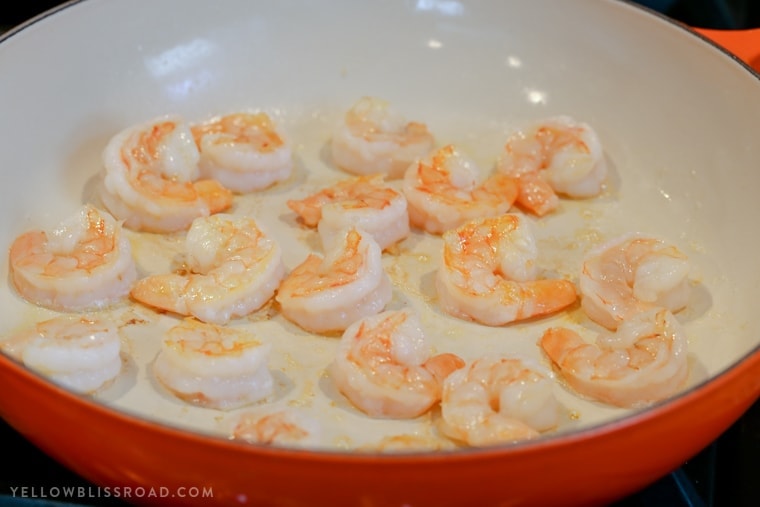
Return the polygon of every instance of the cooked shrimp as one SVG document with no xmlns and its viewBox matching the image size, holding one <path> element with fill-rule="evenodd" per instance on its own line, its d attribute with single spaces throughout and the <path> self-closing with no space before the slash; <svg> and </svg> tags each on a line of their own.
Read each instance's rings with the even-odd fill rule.
<svg viewBox="0 0 760 507">
<path fill-rule="evenodd" d="M 219 213 L 210 217 L 196 218 L 186 236 L 186 263 L 184 272 L 153 275 L 139 280 L 131 290 L 132 297 L 145 304 L 184 315 L 191 315 L 202 321 L 217 324 L 225 324 L 233 318 L 244 316 L 260 308 L 272 298 L 285 273 L 280 245 L 262 231 L 252 218 Z"/>
<path fill-rule="evenodd" d="M 199 322 L 192 319 L 186 319 L 168 331 L 153 365 L 153 372 L 160 383 L 176 396 L 184 401 L 206 407 L 226 410 L 236 408 L 262 400 L 273 393 L 274 381 L 267 364 L 271 347 L 260 342 L 243 330 Z"/>
<path fill-rule="evenodd" d="M 441 406 L 442 423 L 441 428 L 442 432 L 452 438 L 473 446 L 484 446 L 535 438 L 544 432 L 556 427 L 559 422 L 559 404 L 553 393 L 553 382 L 549 373 L 544 374 L 537 365 L 532 365 L 526 360 L 517 357 L 485 356 L 450 374 L 444 382 Z"/>
<path fill-rule="evenodd" d="M 214 180 L 197 180 L 199 173 L 198 163 L 200 156 L 189 127 L 182 119 L 176 116 L 167 115 L 128 128 L 115 135 L 108 143 L 103 153 L 105 171 L 101 199 L 110 212 L 129 229 L 156 232 L 173 232 L 187 229 L 195 218 L 223 211 L 232 205 L 232 193 Z"/>
<path fill-rule="evenodd" d="M 276 296 L 284 316 L 308 331 L 317 332 L 343 331 L 351 324 L 359 319 L 382 311 L 391 298 L 392 292 L 390 281 L 382 266 L 381 251 L 376 241 L 368 233 L 356 228 L 349 228 L 342 232 L 328 248 L 324 258 L 312 253 L 282 281 Z"/>
<path fill-rule="evenodd" d="M 500 174 L 492 175 L 478 185 L 479 170 L 473 161 L 452 145 L 447 145 L 430 156 L 411 165 L 406 171 L 403 183 L 403 191 L 408 201 L 411 224 L 433 234 L 439 234 L 456 227 L 473 218 L 501 215 L 509 210 L 517 197 L 517 184 L 514 178 Z"/>
<path fill-rule="evenodd" d="M 244 193 L 266 188 L 289 177 L 292 171 L 292 150 L 284 135 L 278 130 L 269 115 L 265 113 L 250 114 L 246 113 L 235 113 L 215 118 L 205 123 L 192 126 L 191 130 L 200 153 L 199 167 L 201 176 L 218 181 L 227 188 L 235 192 Z"/>
<path fill-rule="evenodd" d="M 45 376 L 54 382 L 74 391 L 84 393 L 92 393 L 116 378 L 121 371 L 122 363 L 120 355 L 121 343 L 118 331 L 114 324 L 104 319 L 89 315 L 65 315 L 37 323 L 34 327 L 0 344 L 4 351 L 23 362 L 26 366 Z"/>
<path fill-rule="evenodd" d="M 313 227 L 317 226 L 324 245 L 332 244 L 336 235 L 352 225 L 370 233 L 383 251 L 409 235 L 409 219 L 406 199 L 404 195 L 386 184 L 382 174 L 352 178 L 323 189 L 301 200 L 291 200 L 287 202 L 288 207 L 298 214 L 305 225 Z"/>
<path fill-rule="evenodd" d="M 392 179 L 402 177 L 405 170 L 416 159 L 426 155 L 434 148 L 434 139 L 424 123 L 408 122 L 385 102 L 376 98 L 363 97 L 345 114 L 344 121 L 336 130 L 331 141 L 332 158 L 336 165 L 347 172 L 360 175 L 383 174 Z"/>
<path fill-rule="evenodd" d="M 384 436 L 378 441 L 363 445 L 355 449 L 356 451 L 367 452 L 397 453 L 442 450 L 456 449 L 456 445 L 450 440 L 445 437 L 422 434 L 395 434 Z"/>
<path fill-rule="evenodd" d="M 447 353 L 431 356 L 431 346 L 416 316 L 407 310 L 387 311 L 356 321 L 346 330 L 339 345 L 337 355 L 327 370 L 338 389 L 358 408 L 372 417 L 401 418 L 414 418 L 424 413 L 440 400 L 442 381 L 453 371 L 465 365 L 464 361 L 454 354 Z"/>
<path fill-rule="evenodd" d="M 121 225 L 109 214 L 90 205 L 85 205 L 50 232 L 35 230 L 24 233 L 15 240 L 10 249 L 10 278 L 19 295 L 32 303 L 59 311 L 82 311 L 103 308 L 124 298 L 136 278 L 136 270 L 129 241 L 122 233 Z"/>
<path fill-rule="evenodd" d="M 690 267 L 687 257 L 674 246 L 661 240 L 638 233 L 630 233 L 615 238 L 594 248 L 585 256 L 579 282 L 583 309 L 592 320 L 610 329 L 615 329 L 620 322 L 637 312 L 654 307 L 663 307 L 675 313 L 685 307 L 691 294 L 688 278 Z"/>
<path fill-rule="evenodd" d="M 609 404 L 622 407 L 640 407 L 669 397 L 680 389 L 688 375 L 687 340 L 680 325 L 673 315 L 666 309 L 650 309 L 638 313 L 623 321 L 614 334 L 607 332 L 599 335 L 595 344 L 588 343 L 576 332 L 566 328 L 549 328 L 540 340 L 540 345 L 559 370 L 569 385 L 578 393 Z"/>
<path fill-rule="evenodd" d="M 319 442 L 321 431 L 321 426 L 318 420 L 308 416 L 303 412 L 290 409 L 275 412 L 264 415 L 260 415 L 248 412 L 240 415 L 232 432 L 232 439 L 253 443 L 272 445 L 301 446 L 312 445 Z"/>
<path fill-rule="evenodd" d="M 520 320 L 552 313 L 571 305 L 577 298 L 574 286 L 570 281 L 559 279 L 548 279 L 536 280 L 537 268 L 536 262 L 537 252 L 532 232 L 525 217 L 517 214 L 507 214 L 500 216 L 469 221 L 458 228 L 444 233 L 442 261 L 436 275 L 436 286 L 441 306 L 448 313 L 459 318 L 473 320 L 488 325 L 497 326 Z"/>
<path fill-rule="evenodd" d="M 588 125 L 577 121 L 567 116 L 559 116 L 544 120 L 523 131 L 511 135 L 497 164 L 497 170 L 517 178 L 519 185 L 517 204 L 540 216 L 555 210 L 559 202 L 556 193 L 576 198 L 587 198 L 600 194 L 607 174 L 607 168 L 601 143 L 595 131 Z"/>
</svg>

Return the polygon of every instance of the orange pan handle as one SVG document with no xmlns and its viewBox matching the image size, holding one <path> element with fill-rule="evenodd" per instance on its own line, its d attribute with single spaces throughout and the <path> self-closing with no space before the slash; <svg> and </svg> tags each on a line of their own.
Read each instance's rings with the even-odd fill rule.
<svg viewBox="0 0 760 507">
<path fill-rule="evenodd" d="M 741 30 L 727 30 L 696 28 L 692 28 L 697 32 L 706 37 L 735 55 L 746 63 L 758 72 L 760 72 L 760 28 L 747 29 Z"/>
</svg>

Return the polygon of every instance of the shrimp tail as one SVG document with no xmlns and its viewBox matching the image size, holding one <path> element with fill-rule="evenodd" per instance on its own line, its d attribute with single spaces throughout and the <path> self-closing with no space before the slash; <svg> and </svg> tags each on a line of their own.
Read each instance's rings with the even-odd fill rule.
<svg viewBox="0 0 760 507">
<path fill-rule="evenodd" d="M 435 356 L 426 361 L 423 366 L 433 377 L 440 384 L 453 372 L 464 367 L 466 363 L 463 359 L 456 355 L 451 353 L 443 353 Z"/>
<path fill-rule="evenodd" d="M 286 204 L 291 210 L 297 214 L 299 219 L 308 227 L 316 227 L 321 219 L 321 206 L 330 201 L 326 199 L 307 198 L 300 200 L 288 200 Z"/>
<path fill-rule="evenodd" d="M 520 284 L 521 288 L 524 293 L 520 298 L 523 303 L 516 318 L 520 319 L 543 316 L 559 311 L 575 303 L 578 297 L 574 284 L 570 281 L 558 279 L 544 279 Z"/>
<path fill-rule="evenodd" d="M 498 188 L 505 201 L 509 203 L 510 207 L 520 198 L 521 192 L 520 179 L 502 174 L 496 174 L 490 178 L 490 180 L 494 186 L 494 188 Z"/>
<path fill-rule="evenodd" d="M 210 214 L 215 214 L 226 210 L 231 207 L 233 198 L 232 192 L 215 180 L 199 180 L 193 183 L 193 186 L 200 198 L 208 207 Z"/>
<path fill-rule="evenodd" d="M 532 173 L 527 173 L 519 177 L 519 193 L 516 198 L 516 201 L 519 206 L 540 217 L 545 215 L 555 210 L 559 204 L 559 199 L 554 190 L 549 183 Z"/>
<path fill-rule="evenodd" d="M 137 281 L 133 286 L 130 292 L 130 296 L 134 299 L 146 305 L 163 310 L 185 315 L 189 313 L 187 297 L 187 288 L 190 279 L 176 274 L 166 274 L 154 275 Z"/>
<path fill-rule="evenodd" d="M 572 355 L 583 348 L 587 346 L 586 342 L 575 332 L 569 329 L 561 327 L 553 327 L 546 330 L 540 340 L 539 345 L 545 352 L 552 362 L 561 367 L 567 357 Z"/>
</svg>

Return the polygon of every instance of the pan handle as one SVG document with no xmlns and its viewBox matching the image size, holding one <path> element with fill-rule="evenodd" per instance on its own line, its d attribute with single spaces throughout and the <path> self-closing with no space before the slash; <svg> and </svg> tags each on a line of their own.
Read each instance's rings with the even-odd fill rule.
<svg viewBox="0 0 760 507">
<path fill-rule="evenodd" d="M 746 63 L 758 72 L 760 72 L 760 28 L 737 30 L 728 30 L 697 28 L 692 28 L 698 33 L 709 39 L 728 50 Z"/>
</svg>

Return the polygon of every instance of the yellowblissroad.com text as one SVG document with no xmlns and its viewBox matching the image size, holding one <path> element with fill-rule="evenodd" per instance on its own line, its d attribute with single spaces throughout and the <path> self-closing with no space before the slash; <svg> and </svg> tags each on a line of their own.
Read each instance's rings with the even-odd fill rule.
<svg viewBox="0 0 760 507">
<path fill-rule="evenodd" d="M 79 499 L 116 498 L 125 500 L 145 498 L 204 498 L 209 499 L 213 498 L 213 489 L 209 487 L 186 486 L 174 487 L 128 487 L 66 486 L 22 486 L 14 487 L 9 487 L 11 496 L 19 498 L 30 498 L 60 500 L 65 499 Z"/>
</svg>

